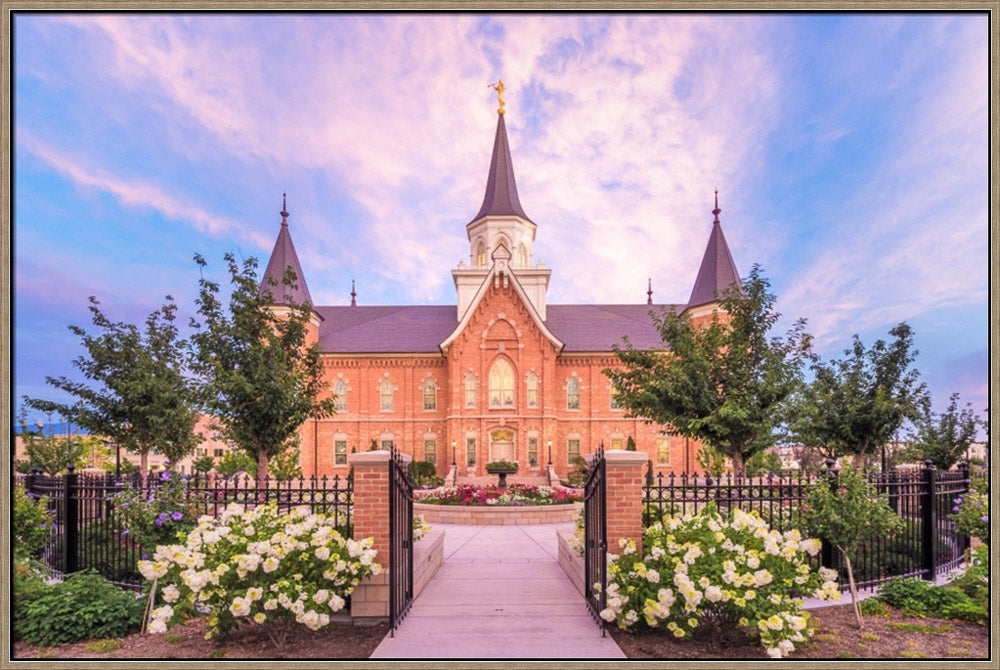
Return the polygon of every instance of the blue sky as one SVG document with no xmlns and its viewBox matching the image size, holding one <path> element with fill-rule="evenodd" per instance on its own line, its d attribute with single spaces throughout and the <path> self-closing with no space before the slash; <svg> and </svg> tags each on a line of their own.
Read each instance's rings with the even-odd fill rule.
<svg viewBox="0 0 1000 670">
<path fill-rule="evenodd" d="M 359 304 L 452 304 L 456 296 L 449 271 L 470 254 L 464 227 L 481 205 L 496 119 L 496 97 L 486 85 L 502 77 L 507 88 L 507 123 L 521 203 L 538 228 L 534 255 L 552 269 L 550 303 L 640 303 L 650 277 L 657 302 L 686 302 L 710 231 L 713 191 L 718 188 L 724 229 L 742 275 L 758 262 L 772 282 L 784 323 L 804 316 L 822 357 L 838 357 L 856 332 L 868 345 L 905 319 L 915 329 L 919 367 L 940 411 L 953 391 L 982 411 L 988 395 L 988 24 L 986 14 L 443 14 L 437 15 L 89 14 L 17 14 L 14 19 L 14 396 L 60 398 L 44 376 L 77 376 L 71 362 L 82 350 L 67 325 L 90 326 L 86 297 L 97 295 L 111 319 L 139 323 L 171 293 L 185 315 L 193 314 L 198 274 L 192 254 L 205 255 L 219 280 L 227 250 L 266 262 L 279 227 L 282 191 L 287 191 L 291 230 L 312 295 L 318 304 L 346 304 L 355 278 Z"/>
</svg>

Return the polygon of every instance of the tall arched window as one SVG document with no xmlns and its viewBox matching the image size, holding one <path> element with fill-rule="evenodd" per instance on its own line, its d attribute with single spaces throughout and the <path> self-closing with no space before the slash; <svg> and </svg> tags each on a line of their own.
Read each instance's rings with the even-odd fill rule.
<svg viewBox="0 0 1000 670">
<path fill-rule="evenodd" d="M 486 267 L 486 248 L 483 242 L 479 242 L 476 252 L 476 257 L 475 262 L 477 267 Z"/>
<path fill-rule="evenodd" d="M 504 358 L 499 358 L 492 367 L 489 374 L 489 395 L 491 408 L 514 407 L 514 372 L 509 362 Z"/>
<path fill-rule="evenodd" d="M 529 263 L 528 255 L 527 250 L 524 244 L 520 244 L 518 249 L 518 253 L 517 262 L 518 266 L 523 268 L 528 267 Z"/>
<path fill-rule="evenodd" d="M 464 392 L 465 398 L 465 408 L 475 408 L 476 404 L 476 379 L 474 374 L 470 372 L 466 375 Z"/>
<path fill-rule="evenodd" d="M 391 382 L 387 377 L 381 382 L 380 391 L 380 407 L 381 411 L 389 412 L 393 411 L 393 387 Z"/>
<path fill-rule="evenodd" d="M 539 383 L 538 376 L 533 372 L 528 374 L 526 382 L 526 404 L 528 408 L 538 408 L 538 395 Z"/>
<path fill-rule="evenodd" d="M 423 400 L 424 410 L 436 410 L 436 387 L 432 379 L 427 379 L 424 384 L 423 389 Z"/>
<path fill-rule="evenodd" d="M 346 383 L 342 379 L 337 381 L 334 387 L 334 402 L 336 411 L 346 411 L 347 389 Z"/>
<path fill-rule="evenodd" d="M 579 408 L 580 393 L 579 382 L 577 378 L 572 377 L 568 380 L 566 389 L 567 397 L 567 410 L 578 410 Z"/>
</svg>

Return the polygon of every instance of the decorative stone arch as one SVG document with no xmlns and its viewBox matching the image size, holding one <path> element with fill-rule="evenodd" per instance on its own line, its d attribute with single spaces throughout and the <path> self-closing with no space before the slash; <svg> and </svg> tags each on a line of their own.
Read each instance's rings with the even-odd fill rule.
<svg viewBox="0 0 1000 670">
<path fill-rule="evenodd" d="M 478 384 L 478 376 L 470 365 L 463 376 L 462 383 L 463 385 L 462 406 L 466 408 L 474 408 L 477 406 Z"/>
<path fill-rule="evenodd" d="M 533 368 L 524 374 L 525 392 L 525 406 L 531 410 L 540 406 L 540 397 L 541 377 Z"/>
<path fill-rule="evenodd" d="M 437 381 L 433 374 L 429 372 L 420 380 L 418 388 L 420 400 L 420 407 L 425 411 L 436 411 L 438 402 L 438 386 Z M 428 404 L 433 405 L 428 408 Z"/>
<path fill-rule="evenodd" d="M 378 382 L 379 412 L 390 413 L 395 411 L 395 395 L 399 388 L 394 385 L 388 372 L 384 372 L 382 377 Z M 388 409 L 386 402 L 388 396 Z"/>
<path fill-rule="evenodd" d="M 352 389 L 350 379 L 342 373 L 338 373 L 336 378 L 331 384 L 331 394 L 334 398 L 336 410 L 342 412 L 347 410 L 348 397 Z"/>
<path fill-rule="evenodd" d="M 566 409 L 569 411 L 576 411 L 580 409 L 580 399 L 583 387 L 581 379 L 574 369 L 567 377 L 563 385 L 566 399 Z"/>
<path fill-rule="evenodd" d="M 472 266 L 478 268 L 485 268 L 487 265 L 487 255 L 488 251 L 485 239 L 482 237 L 478 237 L 473 244 L 473 251 Z"/>
<path fill-rule="evenodd" d="M 505 248 L 509 254 L 513 254 L 513 245 L 507 235 L 501 233 L 496 235 L 492 248 L 494 252 L 501 246 Z"/>
</svg>

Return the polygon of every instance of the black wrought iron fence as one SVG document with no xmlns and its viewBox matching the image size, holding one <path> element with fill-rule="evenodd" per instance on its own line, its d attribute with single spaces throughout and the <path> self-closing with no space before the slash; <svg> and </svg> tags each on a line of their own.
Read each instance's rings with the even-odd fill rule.
<svg viewBox="0 0 1000 670">
<path fill-rule="evenodd" d="M 584 501 L 584 566 L 585 598 L 590 612 L 602 630 L 602 636 L 606 635 L 605 623 L 599 613 L 606 607 L 607 571 L 607 556 L 608 544 L 607 540 L 606 463 L 602 445 L 591 463 L 585 486 Z M 599 584 L 599 588 L 595 590 L 594 586 Z"/>
<path fill-rule="evenodd" d="M 110 581 L 127 586 L 136 586 L 143 582 L 136 565 L 143 551 L 125 531 L 127 527 L 119 506 L 119 495 L 127 491 L 140 491 L 145 495 L 153 494 L 162 483 L 157 477 L 81 475 L 71 470 L 60 477 L 44 476 L 36 471 L 24 477 L 22 483 L 26 492 L 35 497 L 44 497 L 53 519 L 51 535 L 39 557 L 55 570 L 65 573 L 93 569 Z M 273 502 L 282 512 L 300 506 L 307 506 L 315 513 L 322 513 L 334 518 L 338 530 L 347 537 L 353 537 L 353 483 L 350 478 L 332 477 L 314 477 L 270 482 L 267 488 L 258 488 L 256 480 L 248 476 L 214 477 L 201 475 L 185 478 L 182 487 L 185 505 L 192 507 L 200 514 L 216 516 L 230 504 L 236 503 L 246 509 Z"/>
<path fill-rule="evenodd" d="M 870 588 L 898 576 L 914 576 L 930 579 L 961 565 L 969 539 L 960 534 L 951 518 L 955 499 L 966 492 L 969 486 L 968 470 L 964 467 L 956 472 L 937 472 L 928 460 L 922 469 L 869 474 L 869 479 L 879 493 L 885 495 L 890 506 L 903 522 L 902 530 L 892 537 L 878 538 L 864 545 L 851 561 L 858 588 Z M 801 516 L 802 502 L 818 479 L 814 476 L 769 476 L 746 478 L 693 476 L 686 473 L 661 475 L 649 476 L 643 488 L 643 523 L 648 526 L 672 515 L 697 512 L 712 500 L 721 512 L 728 513 L 735 508 L 757 512 L 770 526 L 783 532 L 795 528 L 804 532 Z M 821 554 L 811 560 L 815 568 L 821 564 L 839 571 L 842 588 L 847 588 L 846 566 L 838 552 L 825 542 Z"/>
<path fill-rule="evenodd" d="M 389 492 L 389 603 L 390 635 L 392 636 L 409 609 L 413 598 L 413 486 L 410 480 L 407 467 L 400 453 L 393 448 L 390 455 L 388 476 Z"/>
</svg>

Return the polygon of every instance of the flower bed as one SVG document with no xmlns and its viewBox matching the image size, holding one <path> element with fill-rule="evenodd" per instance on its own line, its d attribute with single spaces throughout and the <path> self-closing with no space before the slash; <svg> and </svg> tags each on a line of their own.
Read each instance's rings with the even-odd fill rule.
<svg viewBox="0 0 1000 670">
<path fill-rule="evenodd" d="M 446 505 L 506 507 L 571 504 L 580 500 L 580 496 L 565 490 L 521 484 L 512 484 L 506 490 L 493 486 L 483 487 L 471 485 L 464 485 L 449 487 L 415 498 L 416 502 L 427 504 Z"/>
</svg>

